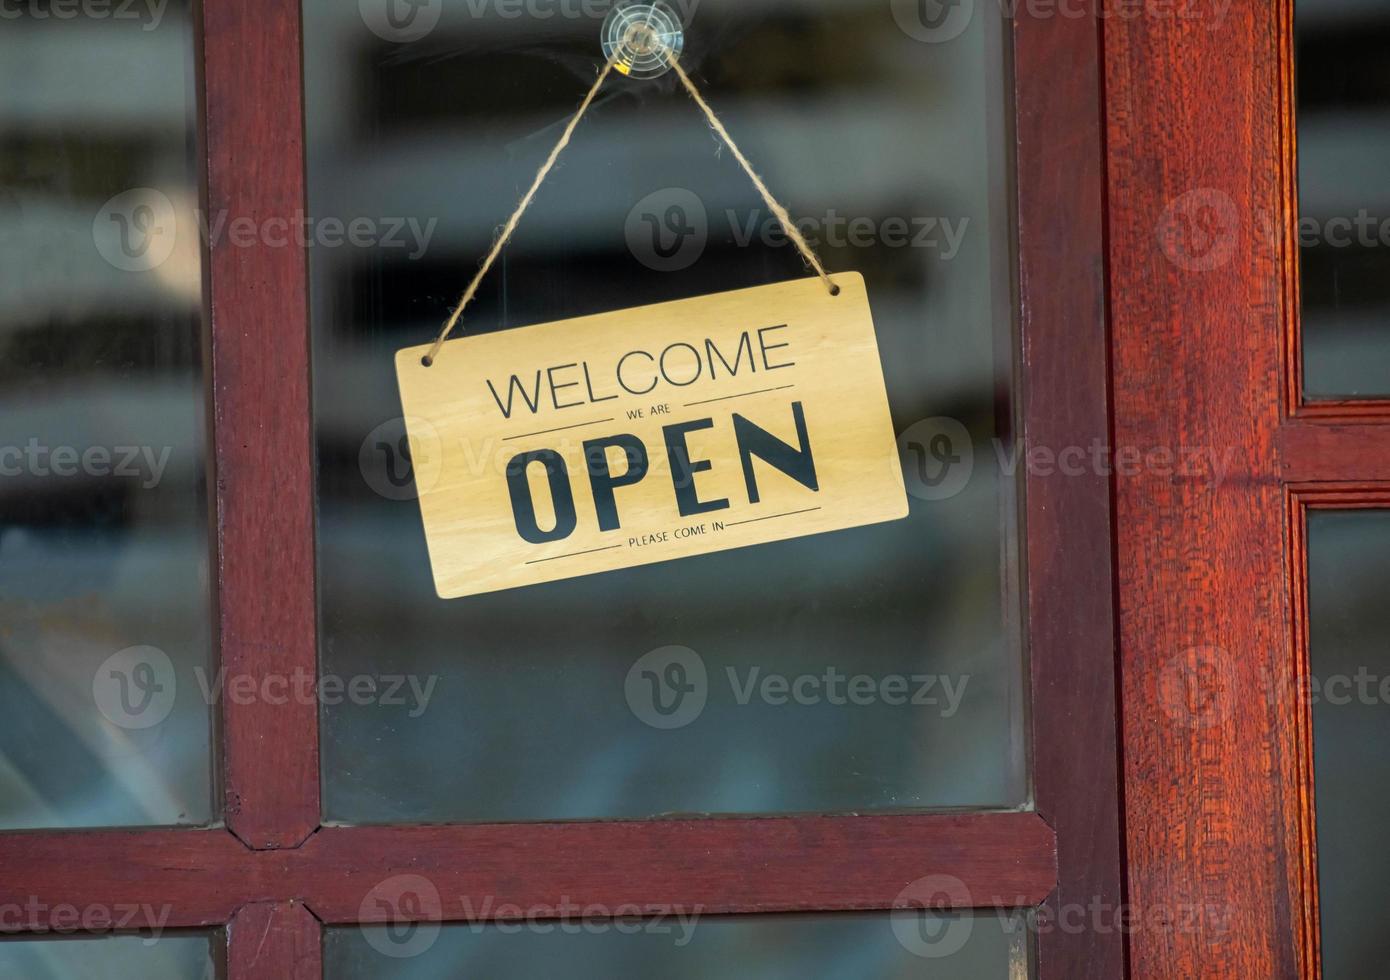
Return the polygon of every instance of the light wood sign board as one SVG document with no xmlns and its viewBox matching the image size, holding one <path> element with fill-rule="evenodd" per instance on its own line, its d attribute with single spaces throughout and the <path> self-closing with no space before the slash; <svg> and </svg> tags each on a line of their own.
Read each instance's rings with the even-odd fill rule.
<svg viewBox="0 0 1390 980">
<path fill-rule="evenodd" d="M 459 597 L 903 518 L 908 508 L 865 285 L 860 274 L 837 274 L 838 296 L 812 278 L 451 340 L 428 368 L 421 363 L 428 345 L 400 350 L 395 361 L 435 586 L 441 598 Z"/>
</svg>

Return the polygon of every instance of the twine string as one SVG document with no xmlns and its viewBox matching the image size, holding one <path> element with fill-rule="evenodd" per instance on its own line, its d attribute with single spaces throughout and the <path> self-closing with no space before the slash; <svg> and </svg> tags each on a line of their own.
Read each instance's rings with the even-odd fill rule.
<svg viewBox="0 0 1390 980">
<path fill-rule="evenodd" d="M 459 323 L 465 309 L 474 299 L 482 280 L 496 260 L 514 232 L 522 216 L 530 206 L 541 185 L 553 169 L 561 153 L 570 142 L 574 132 L 619 58 L 616 53 L 605 64 L 514 211 L 497 234 L 489 251 L 422 361 L 425 367 L 432 366 L 442 346 Z M 676 72 L 686 90 L 704 114 L 711 127 L 730 148 L 733 154 L 808 265 L 826 285 L 831 296 L 839 295 L 840 287 L 834 283 L 816 254 L 794 222 L 786 208 L 776 200 L 675 56 L 668 49 L 666 58 Z"/>
<path fill-rule="evenodd" d="M 667 60 L 675 71 L 687 92 L 704 114 L 710 126 L 729 148 L 769 208 L 775 216 L 808 265 L 824 283 L 832 296 L 838 295 L 840 287 L 834 283 L 816 254 L 784 206 L 778 202 L 738 146 L 724 125 L 675 56 L 668 56 Z"/>
</svg>

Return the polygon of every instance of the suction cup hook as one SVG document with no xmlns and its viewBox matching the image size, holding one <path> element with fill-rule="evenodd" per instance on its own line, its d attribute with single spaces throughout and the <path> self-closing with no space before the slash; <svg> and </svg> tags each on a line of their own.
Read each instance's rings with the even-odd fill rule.
<svg viewBox="0 0 1390 980">
<path fill-rule="evenodd" d="M 616 71 L 634 78 L 656 78 L 670 70 L 670 61 L 680 56 L 684 42 L 683 27 L 679 17 L 667 4 L 659 1 L 654 3 L 620 2 L 614 5 L 605 19 L 602 29 L 602 48 L 605 58 L 613 59 Z"/>
</svg>

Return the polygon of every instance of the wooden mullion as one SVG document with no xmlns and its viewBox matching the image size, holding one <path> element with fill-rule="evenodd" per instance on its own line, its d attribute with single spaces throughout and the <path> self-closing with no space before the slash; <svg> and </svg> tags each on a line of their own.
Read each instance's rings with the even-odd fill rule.
<svg viewBox="0 0 1390 980">
<path fill-rule="evenodd" d="M 227 927 L 227 980 L 323 980 L 321 924 L 301 902 L 251 903 L 239 909 Z"/>
<path fill-rule="evenodd" d="M 209 246 L 213 431 L 217 525 L 217 590 L 226 824 L 255 848 L 288 847 L 302 842 L 319 824 L 318 717 L 314 698 L 264 696 L 317 676 L 313 483 L 306 258 L 303 249 L 258 238 L 248 245 L 229 230 L 248 220 L 257 229 L 273 218 L 292 222 L 305 211 L 299 0 L 202 0 L 203 87 L 206 112 L 208 226 L 225 229 Z M 250 698 L 230 696 L 240 685 L 253 692 Z"/>
<path fill-rule="evenodd" d="M 62 922 L 63 908 L 134 911 L 127 928 L 141 928 L 151 912 L 162 927 L 181 928 L 221 926 L 238 906 L 263 896 L 265 889 L 279 884 L 263 861 L 226 830 L 167 830 L 160 829 L 17 833 L 0 835 L 0 905 L 22 909 L 21 920 L 6 919 L 5 930 L 46 932 Z"/>
<path fill-rule="evenodd" d="M 1100 32 L 1094 18 L 1033 17 L 1021 7 L 1016 24 L 1018 215 L 1022 349 L 1022 457 L 1039 448 L 1057 458 L 1070 447 L 1085 451 L 1110 444 L 1109 365 L 1105 316 L 1104 155 Z M 1032 752 L 1036 805 L 1058 835 L 1059 884 L 1044 913 L 1054 921 L 1075 921 L 1079 909 L 1119 916 L 1124 900 L 1119 802 L 1114 585 L 1109 475 L 1102 466 L 1088 466 L 1078 472 L 1026 467 L 1025 501 L 1026 617 L 1031 683 Z M 1038 975 L 1045 980 L 1113 980 L 1125 974 L 1124 936 L 1119 929 L 1042 929 L 1038 938 Z"/>
<path fill-rule="evenodd" d="M 1278 450 L 1281 466 L 1280 475 L 1286 482 L 1294 484 L 1327 483 L 1373 483 L 1390 480 L 1390 421 L 1367 421 L 1355 424 L 1300 420 L 1287 423 L 1278 433 Z"/>
<path fill-rule="evenodd" d="M 609 908 L 678 906 L 714 914 L 809 910 L 891 909 L 926 900 L 908 887 L 930 875 L 959 879 L 962 890 L 939 898 L 958 907 L 1027 908 L 1041 903 L 1056 886 L 1056 836 L 1036 814 L 1008 812 L 973 814 L 732 818 L 539 824 L 323 828 L 298 848 L 254 851 L 225 831 L 145 830 L 0 835 L 0 904 L 32 907 L 31 917 L 13 928 L 45 929 L 56 905 L 152 906 L 163 910 L 167 928 L 221 925 L 238 907 L 253 903 L 300 900 L 327 922 L 381 921 L 393 888 L 403 879 L 426 879 L 439 896 L 434 917 L 455 921 L 508 905 L 528 909 L 552 908 L 566 900 Z"/>
<path fill-rule="evenodd" d="M 916 898 L 908 886 L 928 876 L 947 876 L 963 883 L 961 893 L 950 898 L 960 907 L 1029 907 L 1041 903 L 1056 883 L 1056 837 L 1050 828 L 1031 812 L 960 815 L 726 818 L 561 824 L 324 828 L 289 861 L 309 905 L 324 922 L 383 921 L 392 914 L 391 890 L 404 878 L 428 881 L 436 918 L 465 920 L 485 906 L 548 909 L 565 900 L 609 909 L 679 907 L 715 914 L 909 907 Z"/>
</svg>

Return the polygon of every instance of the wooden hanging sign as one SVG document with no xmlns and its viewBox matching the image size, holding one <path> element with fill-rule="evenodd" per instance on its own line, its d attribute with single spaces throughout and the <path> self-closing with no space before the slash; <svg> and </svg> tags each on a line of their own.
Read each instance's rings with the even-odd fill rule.
<svg viewBox="0 0 1390 980">
<path fill-rule="evenodd" d="M 834 275 L 838 296 L 816 277 L 447 341 L 430 367 L 422 363 L 430 344 L 398 351 L 396 366 L 436 591 L 443 598 L 459 597 L 903 518 L 908 509 L 865 285 L 860 274 Z"/>
</svg>

